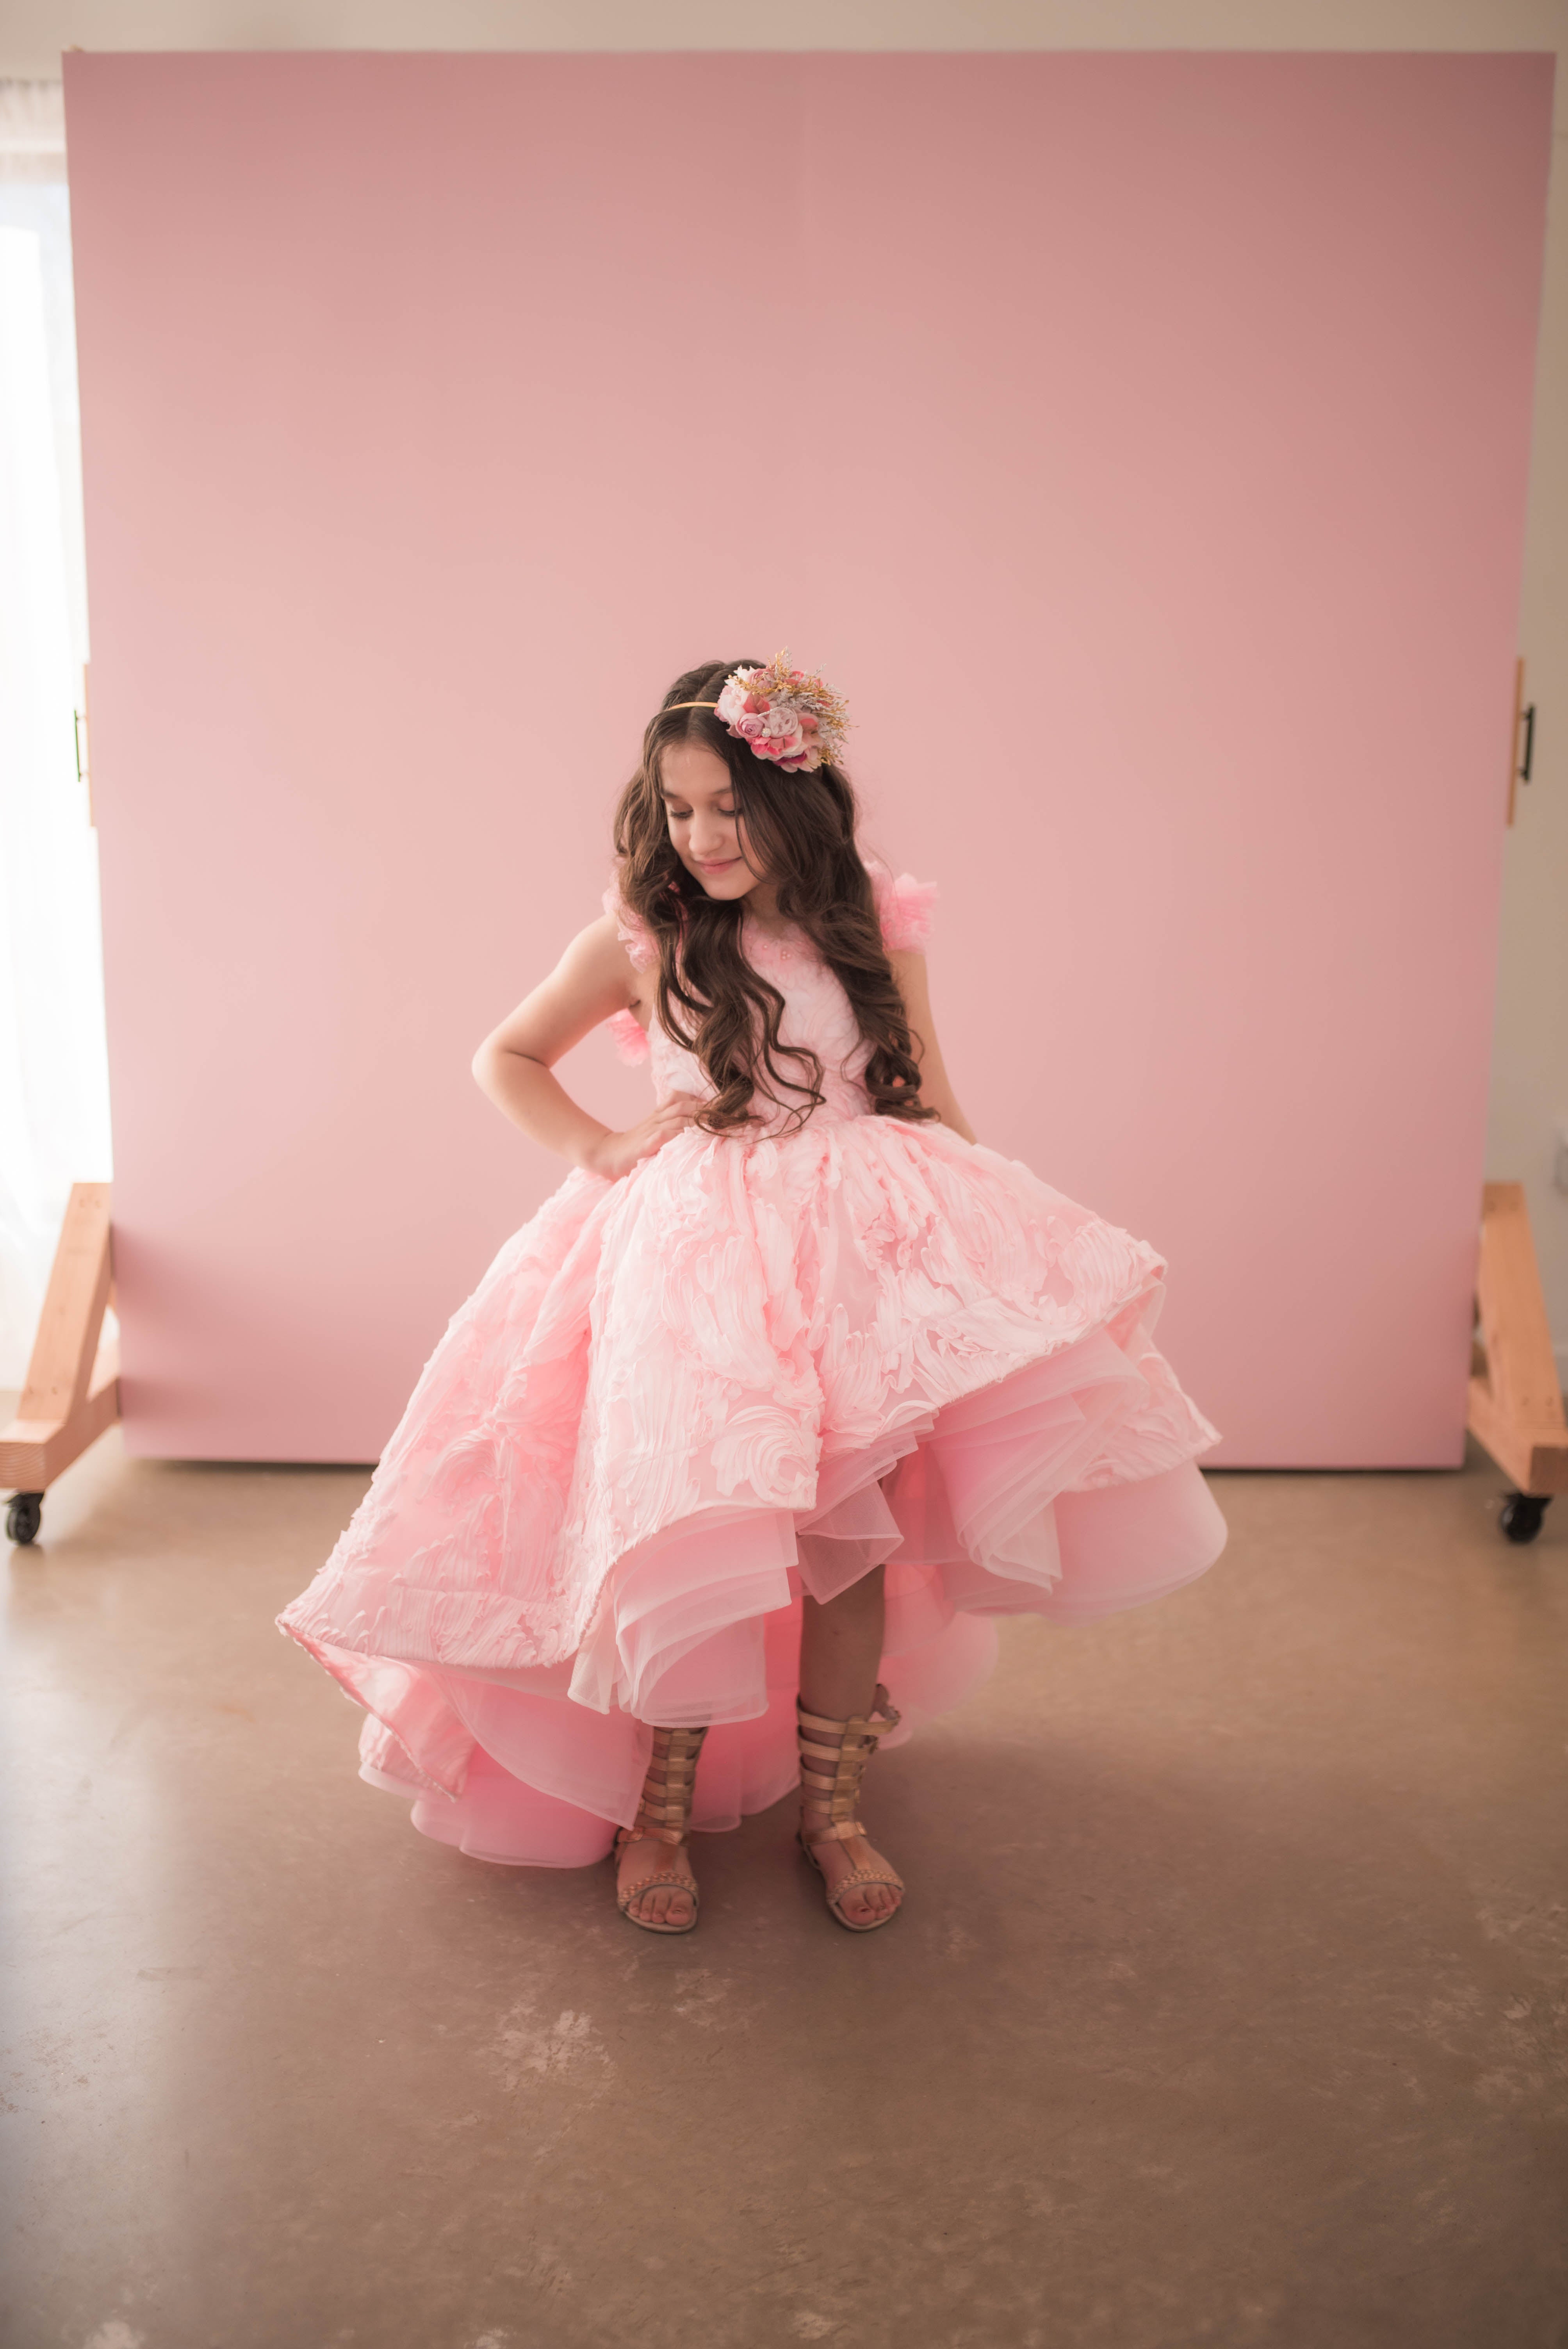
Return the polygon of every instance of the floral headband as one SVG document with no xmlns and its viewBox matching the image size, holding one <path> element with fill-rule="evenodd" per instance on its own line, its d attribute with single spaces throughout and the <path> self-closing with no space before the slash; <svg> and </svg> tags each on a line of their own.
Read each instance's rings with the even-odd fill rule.
<svg viewBox="0 0 1568 2349">
<path fill-rule="evenodd" d="M 845 702 L 818 677 L 789 667 L 787 648 L 765 667 L 739 668 L 730 674 L 716 701 L 696 701 L 669 705 L 670 709 L 712 708 L 731 735 L 744 740 L 755 755 L 779 764 L 785 771 L 810 771 L 841 756 L 849 722 Z"/>
</svg>

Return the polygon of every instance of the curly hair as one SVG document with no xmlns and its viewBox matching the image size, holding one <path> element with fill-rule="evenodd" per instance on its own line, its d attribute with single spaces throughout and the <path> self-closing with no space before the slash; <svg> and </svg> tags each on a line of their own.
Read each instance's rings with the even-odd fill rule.
<svg viewBox="0 0 1568 2349">
<path fill-rule="evenodd" d="M 875 1113 L 913 1122 L 940 1115 L 920 1098 L 920 1071 L 903 999 L 883 945 L 870 874 L 856 844 L 857 805 L 851 784 L 835 763 L 791 774 L 758 757 L 707 709 L 675 705 L 716 699 L 728 673 L 756 661 L 706 662 L 676 678 L 645 731 L 640 764 L 615 809 L 614 836 L 621 901 L 649 932 L 658 953 L 657 1011 L 667 1032 L 700 1061 L 716 1092 L 695 1122 L 716 1133 L 749 1122 L 755 1093 L 793 1112 L 795 1132 L 823 1100 L 821 1059 L 808 1048 L 780 1042 L 784 997 L 744 958 L 739 943 L 745 900 L 713 899 L 683 864 L 672 844 L 661 790 L 660 761 L 671 746 L 687 740 L 710 750 L 728 767 L 735 805 L 753 857 L 774 885 L 779 915 L 803 930 L 843 988 L 870 1054 L 862 1077 Z"/>
</svg>

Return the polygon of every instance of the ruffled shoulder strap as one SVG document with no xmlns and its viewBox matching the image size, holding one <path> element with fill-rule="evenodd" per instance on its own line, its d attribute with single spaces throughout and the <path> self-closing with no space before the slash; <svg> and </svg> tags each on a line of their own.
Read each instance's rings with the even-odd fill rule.
<svg viewBox="0 0 1568 2349">
<path fill-rule="evenodd" d="M 630 1064 L 641 1063 L 651 1059 L 651 1046 L 648 1034 L 629 1008 L 614 1014 L 603 1023 L 622 1060 Z"/>
<path fill-rule="evenodd" d="M 920 881 L 907 873 L 895 877 L 884 865 L 873 864 L 869 866 L 884 947 L 891 951 L 923 948 L 928 940 L 932 909 L 938 894 L 938 884 Z"/>
<path fill-rule="evenodd" d="M 614 919 L 618 936 L 634 968 L 641 969 L 652 967 L 657 960 L 657 948 L 651 935 L 644 924 L 624 903 L 615 882 L 612 881 L 604 891 L 602 902 L 605 912 Z"/>
</svg>

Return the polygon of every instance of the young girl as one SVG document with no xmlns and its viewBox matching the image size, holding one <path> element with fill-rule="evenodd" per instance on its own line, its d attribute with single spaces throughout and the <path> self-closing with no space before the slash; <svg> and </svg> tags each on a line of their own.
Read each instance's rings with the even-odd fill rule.
<svg viewBox="0 0 1568 2349">
<path fill-rule="evenodd" d="M 651 723 L 615 820 L 616 877 L 605 910 L 475 1055 L 475 1077 L 501 1111 L 575 1169 L 502 1251 L 436 1349 L 359 1510 L 315 1582 L 279 1619 L 366 1709 L 361 1775 L 412 1801 L 416 1826 L 479 1857 L 573 1867 L 615 1853 L 620 1910 L 648 1931 L 684 1933 L 698 1920 L 688 1829 L 730 1827 L 801 1783 L 799 1841 L 841 1926 L 867 1932 L 894 1916 L 905 1888 L 858 1817 L 860 1779 L 877 1743 L 954 1703 L 990 1667 L 995 1615 L 1024 1611 L 1077 1623 L 1163 1595 L 1208 1568 L 1226 1531 L 1193 1460 L 1215 1437 L 1150 1343 L 1165 1268 L 1156 1254 L 977 1142 L 952 1093 L 931 1019 L 922 946 L 934 889 L 861 860 L 838 696 L 780 657 L 769 666 L 708 663 L 677 678 Z M 552 1066 L 602 1020 L 652 1065 L 656 1106 L 629 1131 L 609 1132 L 562 1091 Z"/>
</svg>

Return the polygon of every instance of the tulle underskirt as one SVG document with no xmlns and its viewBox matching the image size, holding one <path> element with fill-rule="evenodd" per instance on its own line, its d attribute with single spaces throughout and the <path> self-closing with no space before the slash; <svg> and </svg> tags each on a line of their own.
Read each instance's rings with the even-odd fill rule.
<svg viewBox="0 0 1568 2349">
<path fill-rule="evenodd" d="M 958 1703 L 984 1681 L 996 1659 L 995 1617 L 1031 1612 L 1061 1625 L 1078 1625 L 1161 1598 L 1203 1574 L 1224 1547 L 1225 1524 L 1194 1462 L 1133 1482 L 1066 1490 L 1140 1373 L 1103 1330 L 936 1413 L 926 1429 L 901 1431 L 872 1455 L 837 1462 L 829 1496 L 809 1514 L 715 1509 L 675 1526 L 618 1561 L 578 1656 L 556 1666 L 507 1671 L 383 1666 L 423 1682 L 365 1723 L 360 1774 L 369 1784 L 412 1800 L 412 1822 L 422 1833 L 491 1862 L 574 1868 L 600 1860 L 637 1808 L 653 1723 L 710 1726 L 696 1775 L 693 1827 L 721 1831 L 779 1799 L 799 1779 L 794 1718 L 802 1592 L 825 1602 L 883 1563 L 886 1621 L 882 1676 L 903 1719 L 884 1748 Z M 460 1789 L 439 1788 L 415 1768 L 394 1724 L 410 1707 L 444 1711 L 469 1749 Z M 320 1657 L 361 1702 L 375 1696 L 364 1659 L 339 1652 Z"/>
</svg>

